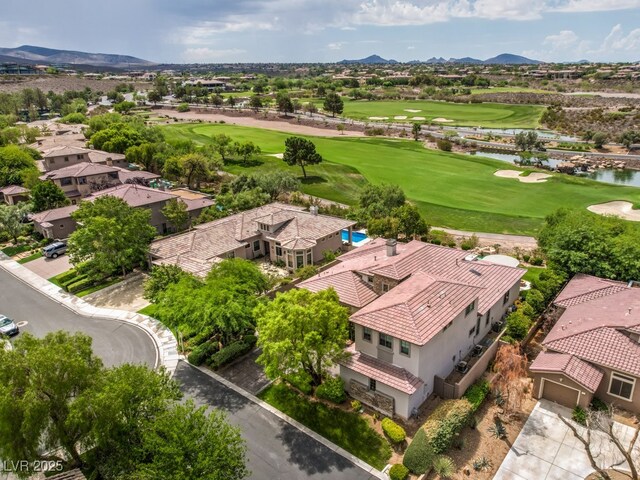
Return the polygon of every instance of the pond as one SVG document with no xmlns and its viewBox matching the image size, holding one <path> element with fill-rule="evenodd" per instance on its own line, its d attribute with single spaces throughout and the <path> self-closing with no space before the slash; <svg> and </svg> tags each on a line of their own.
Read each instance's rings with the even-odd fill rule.
<svg viewBox="0 0 640 480">
<path fill-rule="evenodd" d="M 592 179 L 599 182 L 619 185 L 640 187 L 640 171 L 627 169 L 623 170 L 615 169 L 599 169 L 593 172 L 579 173 L 575 175 Z M 520 160 L 519 155 L 483 152 L 478 152 L 477 155 L 502 161 L 512 164 L 517 164 Z M 553 159 L 543 162 L 553 168 L 564 161 Z M 470 155 L 474 155 L 473 151 Z"/>
<path fill-rule="evenodd" d="M 531 130 L 525 129 L 510 129 L 488 128 L 483 128 L 478 127 L 471 129 L 474 133 L 482 135 L 486 134 L 499 135 L 516 135 L 517 133 L 524 132 L 533 131 L 537 134 L 539 138 L 547 140 L 554 140 L 564 142 L 576 142 L 580 141 L 577 137 L 562 135 L 552 131 Z M 464 128 L 464 130 L 471 130 L 468 128 Z"/>
</svg>

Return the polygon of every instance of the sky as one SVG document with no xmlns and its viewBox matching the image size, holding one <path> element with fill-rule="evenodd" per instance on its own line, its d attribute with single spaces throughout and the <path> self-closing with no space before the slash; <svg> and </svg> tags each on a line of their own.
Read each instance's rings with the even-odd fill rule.
<svg viewBox="0 0 640 480">
<path fill-rule="evenodd" d="M 25 44 L 54 48 L 92 52 L 127 54 L 161 63 L 282 62 L 328 62 L 365 57 L 374 54 L 403 61 L 469 56 L 484 59 L 503 53 L 511 53 L 545 61 L 640 61 L 640 0 L 107 0 L 0 0 L 0 47 L 14 47 Z"/>
</svg>

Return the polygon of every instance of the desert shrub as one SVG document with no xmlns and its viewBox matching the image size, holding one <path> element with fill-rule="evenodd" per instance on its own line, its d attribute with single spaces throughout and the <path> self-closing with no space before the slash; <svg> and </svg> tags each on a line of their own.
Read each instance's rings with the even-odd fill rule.
<svg viewBox="0 0 640 480">
<path fill-rule="evenodd" d="M 472 405 L 466 398 L 455 400 L 447 400 L 443 402 L 434 410 L 425 423 L 422 428 L 425 432 L 427 439 L 434 453 L 439 454 L 446 452 L 451 446 L 453 441 L 456 436 L 469 422 L 474 412 Z"/>
<path fill-rule="evenodd" d="M 474 460 L 472 465 L 473 465 L 474 470 L 479 471 L 485 471 L 491 468 L 492 464 L 491 460 L 483 456 L 484 457 L 478 457 L 480 458 Z"/>
<path fill-rule="evenodd" d="M 478 238 L 474 233 L 471 237 L 467 238 L 461 242 L 461 248 L 464 250 L 470 250 L 477 247 L 479 243 L 479 239 Z"/>
<path fill-rule="evenodd" d="M 344 382 L 340 376 L 331 376 L 323 381 L 323 383 L 316 388 L 316 397 L 330 401 L 337 404 L 340 404 L 344 402 L 346 398 L 344 387 Z"/>
<path fill-rule="evenodd" d="M 217 345 L 210 342 L 205 342 L 195 347 L 188 356 L 188 362 L 194 365 L 198 366 L 202 364 L 209 357 L 218 350 Z"/>
<path fill-rule="evenodd" d="M 484 401 L 489 393 L 491 389 L 489 382 L 485 380 L 483 380 L 473 384 L 473 385 L 468 388 L 463 397 L 469 401 L 474 412 L 477 411 Z"/>
<path fill-rule="evenodd" d="M 409 474 L 409 469 L 401 464 L 395 464 L 389 469 L 389 474 L 390 480 L 406 480 Z"/>
<path fill-rule="evenodd" d="M 585 426 L 586 424 L 587 416 L 587 412 L 580 406 L 578 405 L 573 409 L 572 414 L 572 418 L 573 420 L 581 425 Z"/>
<path fill-rule="evenodd" d="M 446 139 L 438 139 L 436 142 L 438 148 L 442 151 L 451 152 L 452 148 L 452 143 L 450 140 Z"/>
<path fill-rule="evenodd" d="M 244 341 L 238 341 L 230 344 L 211 356 L 208 362 L 209 366 L 214 369 L 217 369 L 229 363 L 250 351 L 255 344 L 248 343 Z"/>
<path fill-rule="evenodd" d="M 358 400 L 353 400 L 351 403 L 351 407 L 354 411 L 359 412 L 362 408 L 362 403 Z"/>
<path fill-rule="evenodd" d="M 367 127 L 369 128 L 365 128 L 364 133 L 367 136 L 377 136 L 384 135 L 385 132 L 383 128 L 379 127 Z"/>
<path fill-rule="evenodd" d="M 81 113 L 77 112 L 75 113 L 71 113 L 61 118 L 60 120 L 62 123 L 71 124 L 79 124 L 86 123 L 87 119 L 85 115 Z"/>
<path fill-rule="evenodd" d="M 403 463 L 412 473 L 420 475 L 429 472 L 433 463 L 434 453 L 425 433 L 424 429 L 420 428 L 409 445 L 403 457 Z"/>
<path fill-rule="evenodd" d="M 303 280 L 305 280 L 314 276 L 318 273 L 318 268 L 312 265 L 308 265 L 303 267 L 299 268 L 295 271 L 295 276 Z"/>
<path fill-rule="evenodd" d="M 392 443 L 396 444 L 403 443 L 406 438 L 406 433 L 404 429 L 399 425 L 389 418 L 384 418 L 381 423 L 382 430 Z"/>
<path fill-rule="evenodd" d="M 190 110 L 188 103 L 181 103 L 176 107 L 176 111 L 181 112 L 186 112 Z"/>
<path fill-rule="evenodd" d="M 455 474 L 456 468 L 455 464 L 451 458 L 443 455 L 435 458 L 433 462 L 433 468 L 436 473 L 442 478 L 451 478 Z"/>
<path fill-rule="evenodd" d="M 287 375 L 284 377 L 285 381 L 303 393 L 309 395 L 313 393 L 312 379 L 310 375 L 304 371 L 300 371 L 299 373 Z"/>
<path fill-rule="evenodd" d="M 507 433 L 506 428 L 500 418 L 496 417 L 494 420 L 494 424 L 488 429 L 489 433 L 494 437 L 498 439 L 502 439 L 506 438 Z"/>
</svg>

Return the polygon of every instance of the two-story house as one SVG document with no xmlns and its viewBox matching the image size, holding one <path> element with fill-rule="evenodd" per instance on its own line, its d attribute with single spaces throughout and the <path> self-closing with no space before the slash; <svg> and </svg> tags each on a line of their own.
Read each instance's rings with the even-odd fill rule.
<svg viewBox="0 0 640 480">
<path fill-rule="evenodd" d="M 127 168 L 129 163 L 126 160 L 125 155 L 78 147 L 65 145 L 61 145 L 49 149 L 43 152 L 42 169 L 47 172 L 83 163 L 94 163 L 94 164 Z"/>
<path fill-rule="evenodd" d="M 533 394 L 537 398 L 544 398 L 572 408 L 579 405 L 586 409 L 594 397 L 627 410 L 639 413 L 640 407 L 640 367 L 640 289 L 636 282 L 621 282 L 603 279 L 578 273 L 564 288 L 554 301 L 554 305 L 558 312 L 558 319 L 542 343 L 544 349 L 531 364 L 530 370 L 534 380 Z"/>
<path fill-rule="evenodd" d="M 494 322 L 499 321 L 518 296 L 523 269 L 493 264 L 476 259 L 465 251 L 414 241 L 404 244 L 376 239 L 369 244 L 341 256 L 339 264 L 299 284 L 299 288 L 317 291 L 334 287 L 342 304 L 351 308 L 352 344 L 349 348 L 350 358 L 340 365 L 340 374 L 350 395 L 387 414 L 409 418 L 433 391 L 435 376 L 446 378 L 455 367 L 490 331 Z"/>
</svg>

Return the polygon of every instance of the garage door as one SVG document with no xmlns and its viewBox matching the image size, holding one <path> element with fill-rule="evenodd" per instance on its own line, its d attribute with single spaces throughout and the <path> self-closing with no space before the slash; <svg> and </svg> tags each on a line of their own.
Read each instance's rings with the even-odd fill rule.
<svg viewBox="0 0 640 480">
<path fill-rule="evenodd" d="M 543 379 L 543 388 L 542 397 L 549 400 L 571 408 L 576 407 L 579 396 L 579 392 L 576 390 L 558 383 Z"/>
</svg>

